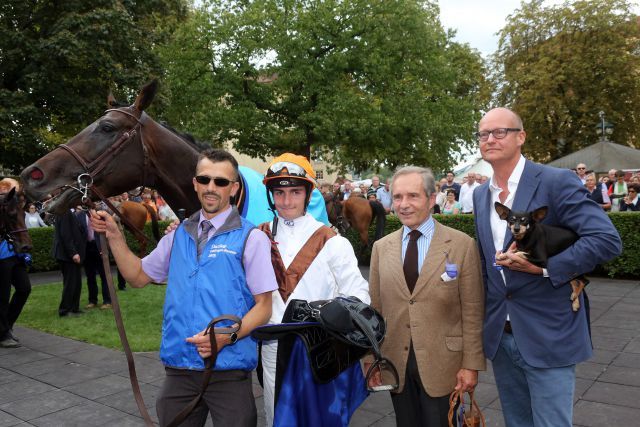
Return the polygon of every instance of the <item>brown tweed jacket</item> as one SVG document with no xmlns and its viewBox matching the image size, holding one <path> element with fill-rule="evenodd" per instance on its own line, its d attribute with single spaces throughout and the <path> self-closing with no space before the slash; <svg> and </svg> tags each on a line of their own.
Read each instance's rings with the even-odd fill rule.
<svg viewBox="0 0 640 427">
<path fill-rule="evenodd" d="M 380 311 L 387 321 L 387 333 L 382 346 L 382 354 L 394 363 L 400 376 L 400 392 L 404 387 L 404 379 L 410 344 L 412 341 L 418 364 L 420 377 L 427 394 L 432 397 L 440 397 L 452 392 L 456 384 L 456 374 L 462 368 L 484 371 L 486 363 L 482 345 L 482 331 L 484 312 L 484 291 L 477 247 L 474 240 L 465 234 L 440 224 L 436 220 L 434 234 L 414 291 L 410 294 L 404 277 L 401 250 L 402 229 L 388 235 L 374 244 L 370 269 L 370 292 L 373 306 Z M 444 281 L 440 278 L 445 269 L 445 252 L 450 262 L 457 264 L 458 274 L 454 280 Z M 385 376 L 385 380 L 388 384 L 392 378 Z"/>
</svg>

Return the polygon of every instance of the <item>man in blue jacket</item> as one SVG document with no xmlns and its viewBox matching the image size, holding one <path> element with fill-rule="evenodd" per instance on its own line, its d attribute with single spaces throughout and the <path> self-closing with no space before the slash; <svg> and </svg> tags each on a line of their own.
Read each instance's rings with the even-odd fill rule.
<svg viewBox="0 0 640 427">
<path fill-rule="evenodd" d="M 485 354 L 492 362 L 506 426 L 572 426 L 575 365 L 592 357 L 592 347 L 588 323 L 588 314 L 584 308 L 574 313 L 570 302 L 571 287 L 568 282 L 579 275 L 592 271 L 595 266 L 620 254 L 621 242 L 618 233 L 602 209 L 587 197 L 587 191 L 573 172 L 544 166 L 527 160 L 520 153 L 526 137 L 520 116 L 505 108 L 497 108 L 488 112 L 480 121 L 477 135 L 483 159 L 492 165 L 494 173 L 492 179 L 474 191 L 476 227 L 486 293 L 486 309 L 483 336 Z M 571 247 L 549 259 L 546 270 L 534 265 L 517 255 L 506 222 L 500 219 L 493 206 L 496 200 L 515 211 L 532 211 L 543 206 L 549 207 L 544 223 L 572 229 L 580 237 Z M 505 259 L 494 263 L 495 256 L 500 257 Z M 581 294 L 581 307 L 585 303 Z"/>
<path fill-rule="evenodd" d="M 185 425 L 204 425 L 209 412 L 215 426 L 256 426 L 257 418 L 250 373 L 257 366 L 257 345 L 248 335 L 253 328 L 267 322 L 271 314 L 271 293 L 278 288 L 270 258 L 270 243 L 266 235 L 240 216 L 236 208 L 230 204 L 230 199 L 239 189 L 239 174 L 237 161 L 227 151 L 211 149 L 201 153 L 193 180 L 202 208 L 174 231 L 164 236 L 154 251 L 142 260 L 131 252 L 112 218 L 102 210 L 93 215 L 92 224 L 95 232 L 105 232 L 119 269 L 132 287 L 142 287 L 152 281 L 168 283 L 165 299 L 160 356 L 168 375 L 157 399 L 156 409 L 161 427 L 168 424 L 199 393 L 204 367 L 203 358 L 211 356 L 210 338 L 202 333 L 213 318 L 223 315 L 235 315 L 243 320 L 238 333 L 215 335 L 218 351 L 214 372 L 202 401 L 185 421 Z"/>
</svg>

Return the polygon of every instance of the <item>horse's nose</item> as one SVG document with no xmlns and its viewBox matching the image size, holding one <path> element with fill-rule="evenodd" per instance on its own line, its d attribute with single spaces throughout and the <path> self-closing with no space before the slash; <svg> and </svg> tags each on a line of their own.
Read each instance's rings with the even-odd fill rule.
<svg viewBox="0 0 640 427">
<path fill-rule="evenodd" d="M 28 178 L 34 181 L 41 181 L 44 177 L 44 172 L 39 168 L 35 166 L 33 166 L 23 171 L 23 176 Z"/>
<path fill-rule="evenodd" d="M 27 243 L 23 244 L 19 244 L 17 250 L 18 253 L 28 253 L 32 250 L 32 246 L 30 243 Z"/>
</svg>

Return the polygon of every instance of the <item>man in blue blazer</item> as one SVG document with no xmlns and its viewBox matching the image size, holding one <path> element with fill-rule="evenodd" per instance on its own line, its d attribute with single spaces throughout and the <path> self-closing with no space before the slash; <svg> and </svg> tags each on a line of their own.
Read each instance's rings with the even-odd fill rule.
<svg viewBox="0 0 640 427">
<path fill-rule="evenodd" d="M 586 310 L 572 311 L 569 280 L 593 270 L 595 266 L 621 254 L 621 240 L 616 230 L 602 209 L 587 197 L 587 191 L 573 172 L 545 166 L 526 160 L 521 153 L 526 136 L 520 116 L 505 108 L 497 108 L 488 112 L 480 121 L 477 135 L 483 159 L 492 165 L 494 173 L 492 179 L 474 191 L 475 221 L 486 293 L 486 311 L 483 334 L 484 352 L 492 362 L 506 426 L 572 426 L 575 365 L 592 357 L 592 347 Z M 546 205 L 549 209 L 544 223 L 571 229 L 581 237 L 571 247 L 549 259 L 546 270 L 534 265 L 517 255 L 506 222 L 500 219 L 493 206 L 496 200 L 516 211 L 530 211 Z M 503 260 L 495 262 L 496 253 L 505 255 Z M 581 295 L 581 308 L 585 304 Z"/>
</svg>

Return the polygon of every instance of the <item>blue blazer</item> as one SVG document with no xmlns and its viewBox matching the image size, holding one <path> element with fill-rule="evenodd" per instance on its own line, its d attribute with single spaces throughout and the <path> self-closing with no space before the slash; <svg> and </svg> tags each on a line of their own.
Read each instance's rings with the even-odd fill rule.
<svg viewBox="0 0 640 427">
<path fill-rule="evenodd" d="M 527 160 L 516 193 L 513 205 L 515 211 L 530 211 L 543 206 L 549 207 L 544 223 L 571 229 L 581 237 L 576 243 L 561 253 L 549 259 L 547 268 L 550 278 L 504 269 L 506 285 L 500 273 L 493 265 L 495 250 L 490 223 L 490 214 L 493 209 L 488 181 L 474 191 L 475 222 L 485 287 L 486 309 L 483 333 L 484 352 L 488 358 L 494 359 L 504 330 L 504 325 L 508 313 L 519 350 L 526 362 L 534 367 L 545 368 L 567 366 L 586 360 L 592 356 L 592 348 L 582 294 L 580 310 L 574 313 L 570 302 L 571 288 L 568 283 L 571 279 L 591 271 L 600 263 L 608 261 L 621 253 L 621 241 L 617 231 L 601 207 L 587 197 L 587 191 L 575 174 L 570 171 L 541 165 Z M 504 251 L 512 241 L 512 233 L 507 228 Z"/>
</svg>

